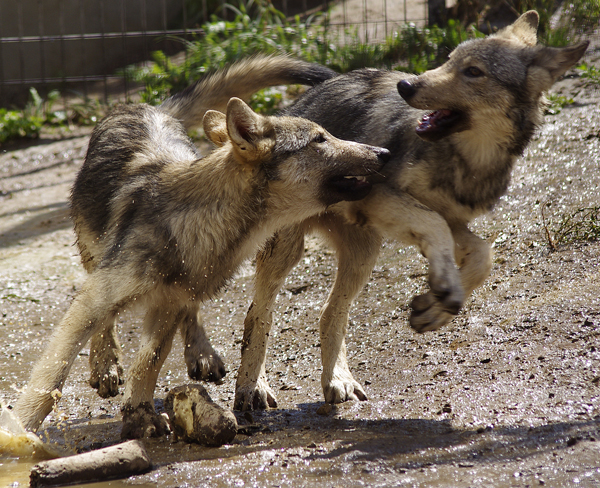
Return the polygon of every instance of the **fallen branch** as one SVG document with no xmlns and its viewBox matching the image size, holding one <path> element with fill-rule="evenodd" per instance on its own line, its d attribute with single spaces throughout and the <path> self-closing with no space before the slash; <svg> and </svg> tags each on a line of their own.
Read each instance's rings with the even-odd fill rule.
<svg viewBox="0 0 600 488">
<path fill-rule="evenodd" d="M 142 473 L 151 469 L 151 462 L 141 442 L 137 441 L 130 441 L 124 443 L 89 452 L 39 463 L 33 467 L 30 476 L 30 487 L 56 486 L 97 481 L 111 479 L 123 478 Z"/>
</svg>

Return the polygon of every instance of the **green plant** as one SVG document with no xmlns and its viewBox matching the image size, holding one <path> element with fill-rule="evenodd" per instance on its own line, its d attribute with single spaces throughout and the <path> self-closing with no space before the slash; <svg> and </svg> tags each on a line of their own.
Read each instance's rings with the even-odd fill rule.
<svg viewBox="0 0 600 488">
<path fill-rule="evenodd" d="M 546 108 L 545 113 L 551 115 L 555 115 L 561 112 L 564 107 L 573 104 L 574 102 L 573 98 L 568 98 L 564 96 L 550 93 L 547 97 L 549 103 Z"/>
<path fill-rule="evenodd" d="M 600 20 L 600 0 L 571 0 L 568 2 L 564 2 L 559 16 L 555 21 L 554 25 L 551 25 L 548 13 L 553 11 L 549 8 L 544 8 L 536 7 L 536 2 L 551 2 L 554 0 L 528 0 L 528 3 L 540 13 L 540 37 L 543 43 L 555 47 L 563 47 L 571 44 L 583 34 L 588 33 L 597 27 Z"/>
<path fill-rule="evenodd" d="M 565 6 L 561 17 L 565 20 L 565 22 L 572 25 L 574 29 L 578 29 L 585 32 L 593 29 L 597 27 L 600 20 L 600 0 L 570 0 L 569 2 L 565 2 Z"/>
<path fill-rule="evenodd" d="M 283 98 L 283 94 L 275 88 L 267 88 L 256 93 L 252 96 L 249 102 L 250 104 L 257 113 L 266 114 L 264 115 L 272 114 L 280 108 Z"/>
<path fill-rule="evenodd" d="M 175 63 L 161 51 L 153 52 L 153 62 L 144 66 L 131 66 L 125 69 L 123 74 L 138 83 L 143 83 L 142 101 L 156 105 L 171 94 L 181 90 L 210 70 L 219 68 L 239 58 L 257 53 L 287 53 L 312 62 L 319 62 L 341 72 L 364 67 L 381 67 L 394 68 L 418 73 L 438 65 L 446 59 L 448 53 L 465 39 L 482 35 L 475 30 L 463 28 L 458 22 L 451 21 L 443 28 L 421 29 L 409 24 L 381 43 L 366 43 L 361 41 L 356 29 L 347 29 L 343 32 L 330 30 L 325 16 L 318 14 L 301 21 L 299 17 L 289 21 L 267 1 L 250 1 L 237 6 L 227 5 L 228 9 L 236 15 L 234 21 L 227 21 L 213 17 L 212 21 L 203 25 L 203 34 L 193 41 L 184 42 L 185 56 L 183 62 Z M 248 12 L 250 8 L 255 15 L 251 17 Z"/>
<path fill-rule="evenodd" d="M 18 138 L 34 138 L 38 136 L 44 121 L 40 118 L 27 116 L 23 111 L 8 110 L 0 107 L 0 144 L 4 143 L 10 140 Z"/>
<path fill-rule="evenodd" d="M 30 90 L 30 98 L 24 110 L 8 110 L 0 107 L 0 143 L 4 143 L 10 140 L 20 138 L 34 138 L 38 137 L 44 122 L 43 109 L 44 103 L 36 90 L 32 87 Z"/>
<path fill-rule="evenodd" d="M 78 125 L 93 125 L 97 123 L 100 118 L 104 115 L 107 110 L 107 106 L 95 98 L 85 97 L 80 101 L 78 101 L 69 103 L 68 108 L 69 120 Z"/>
<path fill-rule="evenodd" d="M 49 92 L 45 100 L 40 96 L 36 89 L 31 87 L 29 100 L 23 110 L 10 110 L 0 107 L 0 144 L 12 140 L 22 138 L 38 138 L 44 124 L 59 127 L 64 127 L 71 123 L 75 123 L 79 125 L 88 125 L 95 124 L 100 116 L 105 112 L 105 108 L 99 100 L 87 98 L 80 102 L 73 102 L 61 108 L 56 108 L 57 103 L 61 96 L 60 92 L 56 90 Z"/>
<path fill-rule="evenodd" d="M 546 220 L 542 205 L 542 214 L 543 224 L 550 247 L 555 251 L 559 246 L 571 243 L 598 240 L 600 239 L 600 206 L 596 206 L 579 208 L 562 217 L 558 223 L 555 229 L 552 230 Z"/>
<path fill-rule="evenodd" d="M 464 28 L 458 21 L 450 19 L 445 27 L 434 26 L 430 28 L 421 29 L 412 24 L 405 25 L 399 32 L 394 35 L 392 42 L 388 41 L 389 47 L 385 58 L 394 58 L 399 61 L 397 69 L 417 74 L 440 65 L 446 60 L 450 52 L 463 41 L 472 38 L 485 37 L 482 33 L 473 27 Z"/>
<path fill-rule="evenodd" d="M 581 78 L 583 79 L 585 87 L 594 86 L 600 86 L 600 70 L 598 67 L 590 65 L 584 62 L 576 68 L 581 70 Z"/>
</svg>

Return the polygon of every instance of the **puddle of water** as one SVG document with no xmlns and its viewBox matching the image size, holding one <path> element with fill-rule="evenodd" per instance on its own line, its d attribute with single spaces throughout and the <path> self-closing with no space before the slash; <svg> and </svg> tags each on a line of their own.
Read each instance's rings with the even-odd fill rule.
<svg viewBox="0 0 600 488">
<path fill-rule="evenodd" d="M 21 461 L 14 458 L 2 459 L 0 456 L 0 488 L 10 487 L 14 488 L 29 485 L 29 473 L 35 462 L 30 460 L 28 461 Z"/>
<path fill-rule="evenodd" d="M 58 448 L 43 442 L 38 436 L 33 433 L 25 431 L 20 422 L 11 411 L 0 406 L 0 488 L 8 487 L 13 488 L 29 486 L 31 469 L 39 462 L 45 460 L 74 454 L 72 452 L 62 451 Z M 88 488 L 106 488 L 110 487 L 117 488 L 131 486 L 119 480 L 112 480 L 93 483 L 87 483 L 83 485 L 68 485 L 72 486 L 84 486 Z M 140 484 L 139 487 L 149 487 L 155 485 Z"/>
</svg>

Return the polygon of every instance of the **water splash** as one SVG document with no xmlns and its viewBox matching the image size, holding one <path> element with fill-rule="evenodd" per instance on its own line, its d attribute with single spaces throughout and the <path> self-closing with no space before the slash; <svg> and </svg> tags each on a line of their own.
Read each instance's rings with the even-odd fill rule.
<svg viewBox="0 0 600 488">
<path fill-rule="evenodd" d="M 35 459 L 49 459 L 64 456 L 65 454 L 54 447 L 44 443 L 38 436 L 31 432 L 26 431 L 17 417 L 8 409 L 0 404 L 0 458 L 9 457 L 16 457 L 23 458 L 27 457 Z"/>
</svg>

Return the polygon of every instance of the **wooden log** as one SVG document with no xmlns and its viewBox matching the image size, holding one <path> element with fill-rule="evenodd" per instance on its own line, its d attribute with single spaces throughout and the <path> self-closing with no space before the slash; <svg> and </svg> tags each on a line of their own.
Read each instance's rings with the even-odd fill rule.
<svg viewBox="0 0 600 488">
<path fill-rule="evenodd" d="M 124 443 L 97 450 L 76 455 L 52 460 L 36 464 L 30 474 L 30 487 L 59 486 L 77 483 L 82 483 L 112 479 L 124 478 L 150 470 L 152 465 L 141 441 L 129 441 Z"/>
<path fill-rule="evenodd" d="M 165 400 L 164 407 L 169 417 L 172 429 L 176 437 L 188 442 L 193 442 L 208 446 L 217 447 L 229 443 L 234 439 L 238 428 L 236 418 L 232 412 L 215 403 L 203 387 L 197 384 L 175 387 L 168 394 Z"/>
</svg>

